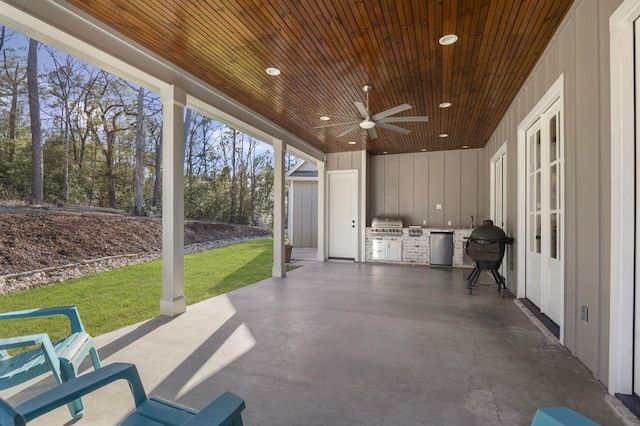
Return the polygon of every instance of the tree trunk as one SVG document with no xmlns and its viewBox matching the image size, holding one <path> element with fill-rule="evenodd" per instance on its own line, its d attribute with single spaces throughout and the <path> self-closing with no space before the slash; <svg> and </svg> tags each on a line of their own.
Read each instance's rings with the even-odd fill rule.
<svg viewBox="0 0 640 426">
<path fill-rule="evenodd" d="M 108 192 L 109 202 L 109 207 L 114 209 L 117 208 L 116 203 L 115 173 L 114 166 L 114 154 L 116 139 L 116 130 L 106 130 L 106 149 L 102 152 L 104 153 L 107 166 Z M 116 128 L 115 118 L 113 118 L 113 128 Z"/>
<path fill-rule="evenodd" d="M 232 176 L 231 189 L 231 202 L 230 219 L 230 223 L 234 223 L 236 222 L 237 190 L 236 165 L 236 146 L 237 132 L 234 128 L 232 131 L 232 167 L 231 172 Z"/>
<path fill-rule="evenodd" d="M 42 135 L 40 117 L 40 106 L 38 88 L 38 66 L 37 57 L 38 41 L 30 39 L 29 43 L 27 69 L 27 79 L 29 103 L 32 141 L 33 184 L 32 193 L 32 203 L 39 204 L 43 203 L 43 188 L 44 184 L 43 167 Z"/>
<path fill-rule="evenodd" d="M 18 111 L 18 98 L 19 94 L 18 89 L 18 80 L 14 78 L 11 82 L 11 103 L 9 115 L 9 140 L 16 140 L 16 134 Z M 16 77 L 17 75 L 17 68 L 16 70 Z"/>
<path fill-rule="evenodd" d="M 159 206 L 160 202 L 161 175 L 162 153 L 162 132 L 160 132 L 157 145 L 156 143 L 155 168 L 153 195 L 152 205 L 155 209 Z"/>
<path fill-rule="evenodd" d="M 186 151 L 185 156 L 187 164 L 187 182 L 191 185 L 193 178 L 193 138 L 190 137 L 191 133 L 190 131 L 192 115 L 192 111 L 188 108 L 186 108 L 184 126 L 184 133 L 183 131 L 185 147 Z"/>
<path fill-rule="evenodd" d="M 135 196 L 134 216 L 145 216 L 144 205 L 144 194 L 143 190 L 144 170 L 145 141 L 144 134 L 144 90 L 141 86 L 138 91 L 136 126 L 136 151 L 134 171 L 134 198 Z"/>
<path fill-rule="evenodd" d="M 256 225 L 255 211 L 256 197 L 256 168 L 255 153 L 255 149 L 251 149 L 251 186 L 250 190 L 251 196 L 250 206 L 251 212 L 251 225 Z"/>
</svg>

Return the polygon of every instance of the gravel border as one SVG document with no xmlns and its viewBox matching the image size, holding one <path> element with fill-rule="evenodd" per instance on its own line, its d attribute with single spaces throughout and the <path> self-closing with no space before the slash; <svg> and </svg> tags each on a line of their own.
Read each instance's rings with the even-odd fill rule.
<svg viewBox="0 0 640 426">
<path fill-rule="evenodd" d="M 161 258 L 161 251 L 115 256 L 89 260 L 78 263 L 58 266 L 38 270 L 0 276 L 0 295 L 60 282 L 96 273 Z M 193 244 L 185 246 L 184 253 L 188 254 L 248 241 L 270 238 L 267 236 L 239 237 Z"/>
</svg>

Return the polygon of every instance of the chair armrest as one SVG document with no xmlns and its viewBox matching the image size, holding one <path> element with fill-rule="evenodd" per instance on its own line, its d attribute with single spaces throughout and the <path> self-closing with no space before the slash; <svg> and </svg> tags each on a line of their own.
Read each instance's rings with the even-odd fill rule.
<svg viewBox="0 0 640 426">
<path fill-rule="evenodd" d="M 53 371 L 57 381 L 60 381 L 60 362 L 53 346 L 47 334 L 37 334 L 31 335 L 17 337 L 5 338 L 0 338 L 0 350 L 8 349 L 20 347 L 39 345 L 41 347 L 28 352 L 31 352 L 41 350 L 45 360 L 49 366 L 52 372 Z"/>
<path fill-rule="evenodd" d="M 136 407 L 147 399 L 143 386 L 135 365 L 124 363 L 115 363 L 82 375 L 75 379 L 63 383 L 19 405 L 16 410 L 24 416 L 26 420 L 30 421 L 59 407 L 69 403 L 83 396 L 118 380 L 127 380 L 132 391 Z"/>
<path fill-rule="evenodd" d="M 62 306 L 58 307 L 42 308 L 0 313 L 0 320 L 9 319 L 17 319 L 56 315 L 65 315 L 69 319 L 72 333 L 85 331 L 78 312 L 76 306 Z"/>
<path fill-rule="evenodd" d="M 39 345 L 44 344 L 45 340 L 50 346 L 51 344 L 50 340 L 47 334 L 36 334 L 30 335 L 17 337 L 5 338 L 0 338 L 0 349 L 10 349 L 20 347 Z"/>
<path fill-rule="evenodd" d="M 234 424 L 242 424 L 233 422 L 240 416 L 240 412 L 245 408 L 245 403 L 241 398 L 234 394 L 229 392 L 225 392 L 208 405 L 198 412 L 195 416 L 185 423 L 185 426 L 207 426 L 211 425 L 230 426 Z"/>
</svg>

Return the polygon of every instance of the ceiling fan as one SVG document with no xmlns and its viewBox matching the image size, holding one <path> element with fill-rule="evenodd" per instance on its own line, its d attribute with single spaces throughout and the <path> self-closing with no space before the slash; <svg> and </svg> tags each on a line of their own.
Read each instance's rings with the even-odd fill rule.
<svg viewBox="0 0 640 426">
<path fill-rule="evenodd" d="M 412 108 L 412 106 L 406 103 L 386 110 L 376 114 L 370 114 L 369 105 L 369 94 L 372 89 L 372 85 L 364 85 L 363 90 L 366 94 L 366 106 L 361 102 L 356 101 L 354 104 L 361 117 L 357 119 L 350 117 L 338 116 L 333 117 L 346 118 L 352 120 L 347 122 L 324 125 L 315 127 L 316 128 L 321 128 L 338 126 L 352 123 L 356 124 L 337 136 L 340 137 L 344 136 L 351 132 L 359 128 L 366 129 L 371 139 L 376 139 L 378 136 L 375 128 L 376 126 L 404 134 L 408 134 L 412 131 L 389 123 L 414 122 L 428 122 L 428 116 L 389 117 Z"/>
</svg>

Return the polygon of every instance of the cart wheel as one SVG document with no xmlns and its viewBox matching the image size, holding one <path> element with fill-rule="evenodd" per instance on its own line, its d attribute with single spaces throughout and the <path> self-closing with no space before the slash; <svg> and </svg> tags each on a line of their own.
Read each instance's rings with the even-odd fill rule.
<svg viewBox="0 0 640 426">
<path fill-rule="evenodd" d="M 468 292 L 471 296 L 473 290 L 473 286 L 468 286 Z"/>
</svg>

